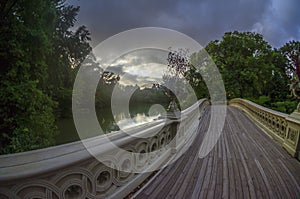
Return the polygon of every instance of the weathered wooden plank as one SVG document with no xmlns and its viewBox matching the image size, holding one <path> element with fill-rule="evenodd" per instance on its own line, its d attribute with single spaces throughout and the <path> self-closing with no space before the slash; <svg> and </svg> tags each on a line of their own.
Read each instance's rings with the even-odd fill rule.
<svg viewBox="0 0 300 199">
<path fill-rule="evenodd" d="M 197 159 L 198 151 L 209 122 L 207 118 L 203 117 L 198 130 L 199 132 L 192 145 L 181 158 L 172 165 L 167 168 L 140 192 L 137 198 L 147 197 L 150 198 L 172 198 L 300 198 L 300 162 L 292 158 L 275 142 L 258 127 L 245 115 L 239 110 L 229 106 L 223 131 L 214 149 L 210 152 L 208 156 L 202 159 Z"/>
<path fill-rule="evenodd" d="M 185 177 L 181 184 L 180 185 L 180 187 L 173 193 L 175 194 L 177 198 L 185 198 L 184 196 L 186 193 L 186 189 L 187 191 L 188 187 L 194 187 L 197 178 L 192 177 L 194 176 L 197 177 L 197 175 L 199 172 L 199 163 L 200 161 L 198 157 L 198 151 L 197 147 L 193 147 L 192 150 L 193 163 L 191 164 L 190 171 L 183 177 Z M 203 140 L 204 134 L 206 134 L 202 131 L 205 131 L 207 127 L 205 126 L 207 125 L 203 125 L 198 129 L 201 133 L 202 132 L 199 137 L 199 141 Z M 205 121 L 208 125 L 209 120 L 206 117 L 204 123 Z"/>
<path fill-rule="evenodd" d="M 226 198 L 225 199 L 229 198 L 229 180 L 228 169 L 228 165 L 226 149 L 225 138 L 224 134 L 222 134 L 221 137 L 222 144 L 223 158 L 223 165 L 222 169 L 223 173 L 223 179 L 222 194 L 222 198 Z"/>
<path fill-rule="evenodd" d="M 216 145 L 213 150 L 212 153 L 213 151 L 213 165 L 212 172 L 210 180 L 209 188 L 208 189 L 207 198 L 214 198 L 215 192 L 216 192 L 217 176 L 218 157 L 218 145 Z"/>
<path fill-rule="evenodd" d="M 195 155 L 195 157 L 193 158 L 197 159 L 197 162 L 194 168 L 192 168 L 191 176 L 187 176 L 180 189 L 176 195 L 176 197 L 181 198 L 191 198 L 194 189 L 197 182 L 201 167 L 201 166 L 203 163 L 203 159 L 199 159 L 198 156 L 198 149 L 197 147 L 193 147 Z M 209 122 L 209 118 L 208 117 L 204 118 L 205 125 L 200 125 L 199 132 L 199 141 L 201 144 L 201 140 L 202 142 L 204 136 L 207 129 L 207 126 Z M 184 192 L 184 195 L 181 194 Z"/>
<path fill-rule="evenodd" d="M 299 195 L 300 197 L 300 183 L 299 181 L 297 182 L 294 176 L 294 172 L 293 175 L 287 167 L 286 168 L 286 164 L 285 164 L 280 160 L 278 160 L 280 163 L 282 167 L 286 172 L 288 175 L 289 182 L 293 185 L 290 185 L 294 188 L 295 194 L 295 195 Z M 300 171 L 299 173 L 300 170 L 299 170 L 295 173 L 299 175 Z"/>
<path fill-rule="evenodd" d="M 262 142 L 262 139 L 255 140 L 251 137 L 249 137 L 252 142 L 251 144 L 255 146 L 253 150 L 258 149 L 263 153 L 263 158 L 259 158 L 261 162 L 265 162 L 266 166 L 264 167 L 269 169 L 266 170 L 267 176 L 268 176 L 273 187 L 274 192 L 278 192 L 275 195 L 281 198 L 286 198 L 288 193 L 289 193 L 286 185 L 285 184 L 283 178 L 282 180 L 282 175 L 278 175 L 279 172 L 277 167 L 278 163 L 277 160 L 280 159 L 291 159 L 288 155 L 284 158 L 280 158 L 285 154 L 280 151 L 284 151 L 279 146 L 273 143 L 273 141 L 267 138 Z M 261 133 L 258 128 L 254 125 L 251 125 L 249 130 L 251 130 L 256 137 L 260 137 Z M 247 144 L 246 142 L 243 144 Z"/>
<path fill-rule="evenodd" d="M 218 166 L 217 167 L 217 177 L 216 177 L 217 179 L 215 193 L 214 198 L 222 198 L 223 179 L 223 161 L 221 153 L 222 151 L 222 143 L 220 139 L 218 142 L 218 150 L 219 154 L 217 162 Z"/>
<path fill-rule="evenodd" d="M 208 163 L 209 158 L 204 158 L 203 162 L 201 166 L 200 172 L 198 176 L 198 179 L 195 186 L 193 191 L 191 199 L 192 198 L 197 198 L 197 197 L 200 193 L 204 179 Z"/>
<path fill-rule="evenodd" d="M 182 160 L 176 162 L 168 166 L 173 169 L 171 171 L 167 171 L 167 175 L 164 175 L 164 176 L 163 180 L 159 182 L 158 180 L 156 183 L 156 188 L 148 191 L 147 194 L 151 197 L 156 197 L 163 198 L 167 197 L 168 193 L 162 190 L 169 190 L 169 191 L 173 196 L 174 192 L 175 191 L 171 192 L 174 187 L 178 188 L 179 187 L 183 177 L 185 173 L 185 169 L 189 170 L 190 164 L 187 164 L 188 161 L 192 161 L 194 156 L 191 154 L 196 154 L 198 150 L 192 147 L 191 148 L 187 150 L 181 158 L 180 159 Z M 196 142 L 198 138 L 196 138 L 194 142 Z M 207 120 L 207 117 L 202 119 Z M 199 141 L 201 141 L 200 138 Z M 176 179 L 178 180 L 173 180 Z"/>
</svg>

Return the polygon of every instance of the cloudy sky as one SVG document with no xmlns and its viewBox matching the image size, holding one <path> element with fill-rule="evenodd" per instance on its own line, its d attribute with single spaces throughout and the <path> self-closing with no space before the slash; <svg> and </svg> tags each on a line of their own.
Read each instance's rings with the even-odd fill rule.
<svg viewBox="0 0 300 199">
<path fill-rule="evenodd" d="M 300 40 L 300 0 L 68 0 L 67 2 L 74 5 L 79 5 L 81 8 L 78 18 L 77 25 L 86 25 L 92 34 L 92 46 L 94 47 L 100 42 L 109 37 L 122 31 L 134 28 L 151 26 L 169 28 L 179 31 L 191 37 L 204 46 L 210 41 L 216 39 L 220 39 L 225 32 L 234 30 L 245 31 L 255 31 L 263 34 L 265 39 L 274 47 L 279 47 L 291 39 Z"/>
<path fill-rule="evenodd" d="M 142 49 L 140 50 L 133 51 L 120 57 L 107 67 L 106 66 L 106 70 L 119 74 L 121 78 L 120 83 L 124 85 L 138 85 L 141 87 L 151 87 L 153 83 L 162 83 L 162 76 L 167 73 L 167 63 L 166 58 L 168 54 L 166 51 L 159 50 L 155 49 Z"/>
<path fill-rule="evenodd" d="M 67 3 L 80 6 L 80 11 L 78 16 L 76 26 L 85 25 L 91 33 L 92 40 L 91 45 L 95 47 L 104 40 L 116 34 L 129 29 L 144 27 L 162 27 L 176 30 L 185 34 L 197 41 L 204 47 L 209 41 L 221 38 L 225 32 L 237 30 L 240 31 L 254 31 L 263 34 L 265 39 L 274 47 L 278 48 L 290 40 L 300 40 L 300 0 L 68 0 Z M 122 74 L 121 81 L 124 85 L 135 84 L 143 85 L 158 82 L 165 70 L 165 65 L 161 62 L 165 62 L 166 54 L 161 53 L 164 57 L 159 57 L 160 53 L 147 51 L 144 51 L 124 56 L 115 61 L 108 69 Z"/>
</svg>

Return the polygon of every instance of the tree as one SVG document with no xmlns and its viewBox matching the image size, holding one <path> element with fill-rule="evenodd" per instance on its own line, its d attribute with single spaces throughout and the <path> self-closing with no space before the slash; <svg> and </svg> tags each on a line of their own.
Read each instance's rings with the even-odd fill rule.
<svg viewBox="0 0 300 199">
<path fill-rule="evenodd" d="M 0 113 L 0 146 L 0 153 L 4 153 L 19 152 L 49 146 L 54 144 L 54 138 L 56 131 L 54 120 L 53 109 L 56 103 L 42 91 L 47 77 L 47 65 L 45 60 L 51 48 L 51 34 L 54 27 L 53 23 L 55 14 L 55 5 L 53 1 L 47 0 L 25 1 L 19 1 L 1 1 L 0 6 L 1 11 L 0 28 L 0 64 L 1 68 L 0 79 L 0 102 L 1 106 Z"/>
<path fill-rule="evenodd" d="M 91 51 L 91 47 L 88 42 L 91 40 L 89 31 L 87 30 L 85 26 L 81 26 L 75 31 L 70 30 L 74 25 L 76 21 L 76 17 L 79 11 L 79 7 L 75 7 L 71 5 L 67 5 L 64 0 L 57 2 L 55 9 L 56 19 L 54 24 L 55 28 L 52 34 L 53 41 L 52 42 L 51 52 L 47 58 L 48 70 L 49 77 L 47 83 L 47 92 L 54 100 L 58 102 L 58 107 L 56 110 L 57 117 L 71 117 L 71 108 L 72 90 L 75 77 L 80 65 Z"/>
<path fill-rule="evenodd" d="M 300 41 L 296 41 L 292 40 L 294 41 L 290 41 L 280 48 L 280 52 L 281 52 L 285 59 L 285 64 L 287 73 L 292 80 L 292 77 L 296 75 L 298 78 L 299 80 L 300 78 Z"/>
<path fill-rule="evenodd" d="M 280 49 L 280 50 L 285 59 L 285 63 L 286 69 L 288 75 L 291 80 L 290 88 L 292 96 L 295 99 L 300 99 L 300 42 L 298 41 L 291 41 L 287 43 Z M 297 107 L 297 111 L 300 112 L 300 102 Z"/>
<path fill-rule="evenodd" d="M 183 87 L 179 86 L 179 85 L 183 80 L 184 74 L 188 69 L 190 64 L 189 61 L 188 49 L 179 49 L 178 51 L 170 49 L 167 59 L 168 66 L 167 74 L 166 72 L 163 76 L 163 84 L 161 87 L 164 92 L 170 100 L 170 103 L 168 109 L 169 111 L 173 111 L 177 109 L 181 110 L 181 104 L 179 103 L 183 100 L 177 98 L 182 98 L 183 91 Z"/>
<path fill-rule="evenodd" d="M 235 31 L 225 33 L 221 41 L 216 40 L 209 43 L 205 48 L 212 58 L 218 67 L 222 75 L 224 81 L 227 94 L 227 97 L 232 98 L 237 97 L 256 98 L 261 95 L 268 95 L 269 93 L 268 85 L 270 84 L 273 74 L 276 69 L 272 61 L 272 48 L 263 38 L 260 34 L 249 32 L 241 32 Z"/>
<path fill-rule="evenodd" d="M 69 29 L 74 25 L 79 8 L 68 5 L 66 5 L 64 0 L 37 0 L 33 1 L 17 0 L 6 0 L 0 2 L 0 68 L 1 72 L 0 77 L 0 102 L 1 106 L 0 113 L 0 153 L 7 153 L 18 152 L 46 147 L 55 144 L 54 138 L 57 132 L 55 121 L 54 109 L 60 110 L 56 112 L 65 113 L 71 109 L 71 101 L 72 87 L 76 72 L 79 66 L 91 49 L 88 41 L 90 40 L 89 33 L 84 26 L 79 27 L 75 32 Z"/>
<path fill-rule="evenodd" d="M 275 49 L 272 51 L 272 55 L 271 57 L 272 63 L 274 66 L 275 70 L 273 70 L 270 82 L 267 89 L 270 97 L 270 100 L 274 102 L 282 101 L 286 100 L 289 94 L 289 76 L 286 70 L 286 69 L 285 63 L 286 61 L 283 55 L 281 54 L 279 50 Z"/>
</svg>

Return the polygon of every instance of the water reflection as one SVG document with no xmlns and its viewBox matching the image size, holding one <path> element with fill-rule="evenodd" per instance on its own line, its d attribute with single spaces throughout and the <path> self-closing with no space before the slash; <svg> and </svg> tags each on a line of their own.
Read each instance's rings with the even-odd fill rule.
<svg viewBox="0 0 300 199">
<path fill-rule="evenodd" d="M 122 129 L 122 130 L 130 128 L 150 122 L 157 119 L 161 115 L 163 114 L 163 110 L 158 108 L 152 108 L 157 105 L 150 104 L 140 103 L 135 103 L 134 106 L 132 104 L 129 108 L 129 113 L 127 114 L 123 112 L 117 114 L 113 116 L 110 109 L 103 108 L 103 109 L 96 110 L 97 114 L 98 121 L 104 133 L 108 133 Z M 78 135 L 74 124 L 73 119 L 69 118 L 67 119 L 62 119 L 57 122 L 57 125 L 59 129 L 60 133 L 56 138 L 56 144 L 62 144 L 79 140 L 79 136 Z M 162 106 L 167 107 L 168 103 Z"/>
<path fill-rule="evenodd" d="M 122 112 L 118 113 L 113 116 L 113 115 L 109 109 L 102 109 L 97 111 L 97 115 L 99 123 L 104 132 L 107 133 L 114 131 L 118 131 L 117 130 L 130 128 L 135 126 L 144 124 L 152 121 L 156 119 L 161 115 L 162 115 L 164 110 L 158 108 L 154 109 L 150 107 L 153 107 L 157 105 L 141 103 L 137 103 L 133 106 L 129 106 L 129 113 Z M 168 105 L 166 104 L 162 106 L 166 107 Z"/>
<path fill-rule="evenodd" d="M 162 114 L 159 114 L 155 116 L 149 116 L 144 113 L 139 113 L 132 118 L 128 119 L 128 117 L 124 118 L 120 120 L 117 120 L 116 124 L 119 128 L 120 129 L 127 129 L 136 126 L 141 125 L 155 120 Z"/>
</svg>

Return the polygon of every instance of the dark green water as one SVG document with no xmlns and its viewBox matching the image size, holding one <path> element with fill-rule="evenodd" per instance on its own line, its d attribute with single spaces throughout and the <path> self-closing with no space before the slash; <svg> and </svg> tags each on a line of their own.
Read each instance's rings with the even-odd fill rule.
<svg viewBox="0 0 300 199">
<path fill-rule="evenodd" d="M 152 110 L 149 117 L 149 110 L 152 104 L 135 104 L 134 106 L 130 106 L 130 115 L 126 115 L 125 113 L 119 113 L 113 116 L 110 109 L 105 109 L 97 110 L 98 121 L 102 129 L 105 133 L 109 133 L 113 131 L 116 131 L 120 129 L 124 129 L 141 124 L 152 121 L 158 117 L 159 115 L 163 113 L 163 110 L 158 109 Z M 76 130 L 75 125 L 72 118 L 68 118 L 66 119 L 62 119 L 57 122 L 57 125 L 60 132 L 56 139 L 56 143 L 57 145 L 76 141 L 80 140 Z M 162 105 L 165 107 L 168 105 Z"/>
</svg>

